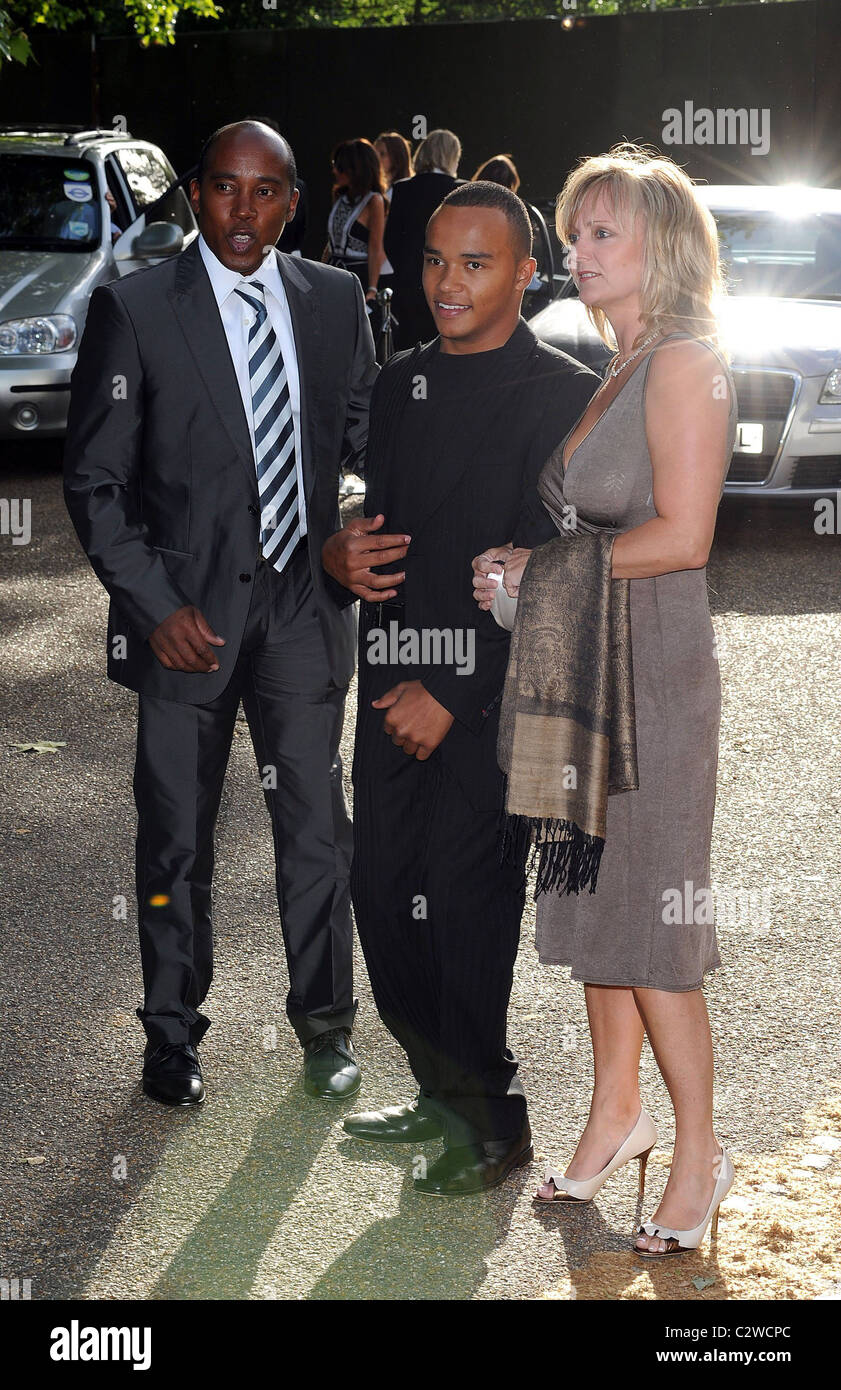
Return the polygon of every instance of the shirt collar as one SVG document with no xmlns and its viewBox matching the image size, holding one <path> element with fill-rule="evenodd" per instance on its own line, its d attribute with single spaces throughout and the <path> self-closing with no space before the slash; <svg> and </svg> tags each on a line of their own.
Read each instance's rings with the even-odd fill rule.
<svg viewBox="0 0 841 1390">
<path fill-rule="evenodd" d="M 276 249 L 272 248 L 265 258 L 262 265 L 249 276 L 243 276 L 240 272 L 227 268 L 214 254 L 201 234 L 198 236 L 199 251 L 208 274 L 217 304 L 220 307 L 237 286 L 257 279 L 283 305 L 284 293 Z"/>
</svg>

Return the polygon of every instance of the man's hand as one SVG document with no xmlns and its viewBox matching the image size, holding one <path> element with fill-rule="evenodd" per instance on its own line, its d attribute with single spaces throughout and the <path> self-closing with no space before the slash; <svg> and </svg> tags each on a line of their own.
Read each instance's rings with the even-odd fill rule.
<svg viewBox="0 0 841 1390">
<path fill-rule="evenodd" d="M 384 601 L 395 596 L 397 591 L 394 585 L 404 582 L 405 573 L 375 575 L 372 568 L 405 558 L 411 537 L 407 535 L 374 534 L 384 523 L 385 519 L 382 513 L 373 518 L 358 518 L 326 540 L 322 549 L 322 564 L 327 573 L 357 596 L 370 602 Z"/>
<path fill-rule="evenodd" d="M 373 708 L 388 710 L 383 727 L 395 745 L 403 748 L 405 753 L 425 761 L 442 741 L 452 726 L 454 718 L 424 687 L 420 680 L 399 683 L 372 703 Z"/>
<path fill-rule="evenodd" d="M 219 670 L 219 665 L 211 646 L 225 645 L 224 639 L 216 635 L 198 608 L 189 605 L 180 608 L 163 620 L 147 639 L 157 658 L 166 669 L 196 673 L 209 673 Z"/>
</svg>

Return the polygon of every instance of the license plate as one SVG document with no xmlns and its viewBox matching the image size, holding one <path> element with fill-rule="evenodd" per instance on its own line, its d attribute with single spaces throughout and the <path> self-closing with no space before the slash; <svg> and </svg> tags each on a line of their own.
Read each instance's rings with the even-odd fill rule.
<svg viewBox="0 0 841 1390">
<path fill-rule="evenodd" d="M 739 422 L 738 426 L 734 452 L 746 454 L 761 454 L 763 450 L 763 427 L 762 423 Z"/>
</svg>

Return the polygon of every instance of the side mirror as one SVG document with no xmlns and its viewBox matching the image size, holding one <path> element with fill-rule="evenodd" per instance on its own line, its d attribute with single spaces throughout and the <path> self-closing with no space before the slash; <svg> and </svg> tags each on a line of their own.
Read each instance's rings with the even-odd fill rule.
<svg viewBox="0 0 841 1390">
<path fill-rule="evenodd" d="M 182 229 L 175 224 L 163 222 L 152 222 L 135 239 L 132 246 L 132 256 L 137 259 L 160 259 L 178 254 L 183 246 L 184 237 Z"/>
</svg>

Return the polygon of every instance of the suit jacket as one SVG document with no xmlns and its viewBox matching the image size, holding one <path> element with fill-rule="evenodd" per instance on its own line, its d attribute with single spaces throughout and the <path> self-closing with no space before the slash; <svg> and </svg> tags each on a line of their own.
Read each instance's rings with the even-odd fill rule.
<svg viewBox="0 0 841 1390">
<path fill-rule="evenodd" d="M 386 532 L 396 523 L 412 535 L 407 557 L 394 567 L 407 573 L 398 589 L 402 613 L 383 607 L 382 624 L 397 619 L 402 628 L 475 630 L 475 673 L 459 675 L 457 665 L 433 664 L 386 669 L 367 662 L 367 623 L 360 623 L 359 700 L 373 699 L 399 680 L 418 680 L 456 719 L 436 753 L 450 769 L 477 810 L 501 806 L 502 780 L 496 761 L 496 731 L 511 637 L 473 599 L 471 560 L 486 547 L 515 539 L 532 546 L 558 534 L 536 493 L 536 483 L 543 464 L 583 411 L 600 379 L 577 361 L 539 341 L 522 318 L 509 341 L 508 380 L 490 409 L 467 411 L 447 449 L 409 480 L 409 503 L 399 518 L 389 518 L 389 496 L 391 471 L 402 464 L 391 448 L 403 402 L 439 341 L 394 356 L 383 368 L 373 394 L 365 508 L 366 515 L 384 514 Z M 522 536 L 520 517 L 530 515 L 527 539 Z"/>
<path fill-rule="evenodd" d="M 425 172 L 397 182 L 393 186 L 391 203 L 385 225 L 384 242 L 385 253 L 393 268 L 396 288 L 409 287 L 420 292 L 423 267 L 423 251 L 427 221 L 447 194 L 462 181 L 448 175 L 431 172 Z"/>
<path fill-rule="evenodd" d="M 160 698 L 200 704 L 218 697 L 229 681 L 239 652 L 259 556 L 259 497 L 248 423 L 218 307 L 196 241 L 178 257 L 94 290 L 73 376 L 65 459 L 65 499 L 82 545 L 111 598 L 108 634 L 108 675 L 118 683 Z M 301 380 L 301 430 L 308 545 L 315 598 L 334 682 L 346 686 L 353 672 L 355 639 L 347 592 L 324 572 L 319 558 L 323 541 L 339 527 L 338 488 L 341 466 L 364 459 L 370 394 L 378 369 L 359 280 L 348 272 L 278 253 L 278 261 L 289 304 Z M 226 645 L 216 648 L 220 671 L 202 674 L 169 671 L 158 662 L 146 639 L 167 615 L 186 604 L 196 605 Z"/>
</svg>

